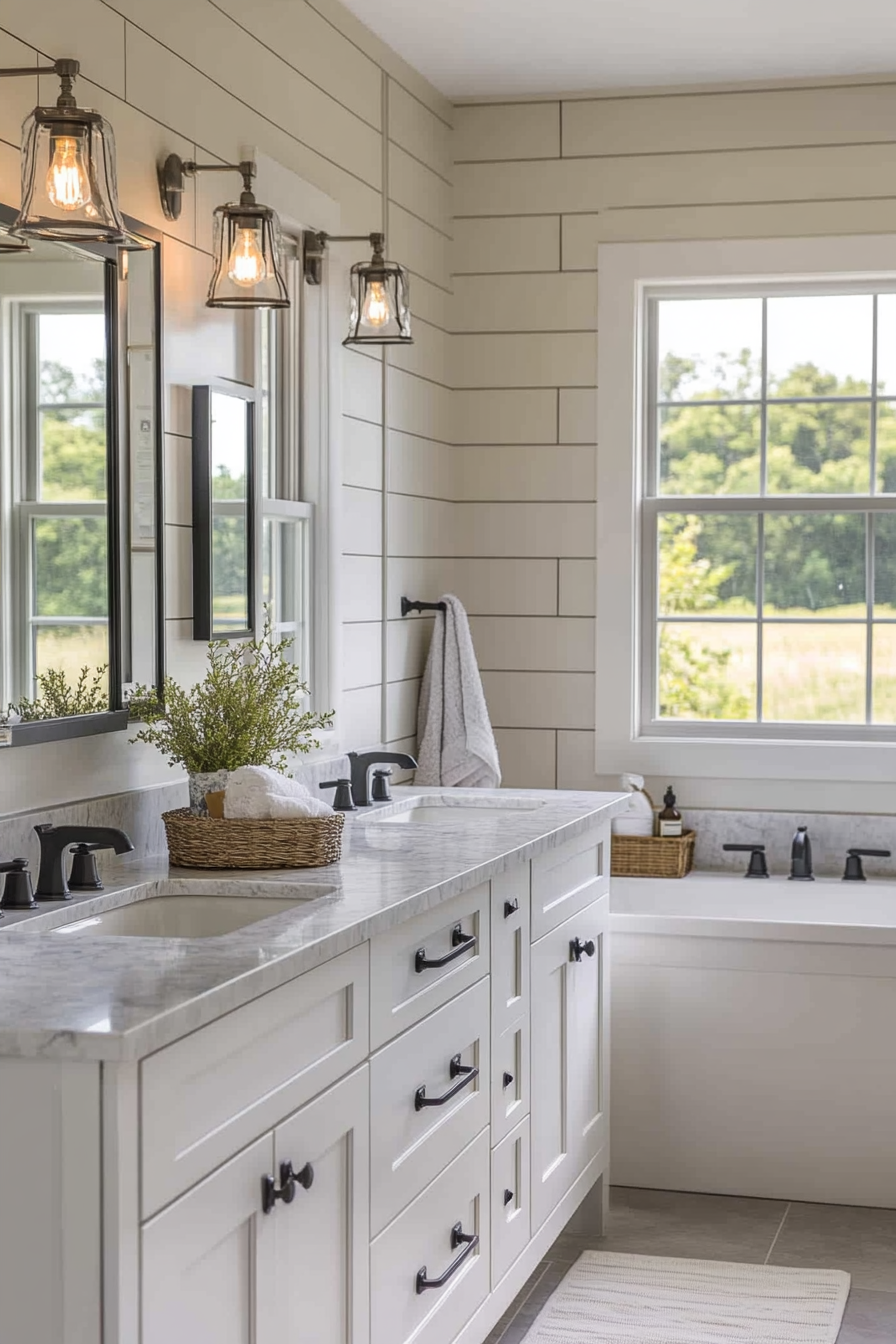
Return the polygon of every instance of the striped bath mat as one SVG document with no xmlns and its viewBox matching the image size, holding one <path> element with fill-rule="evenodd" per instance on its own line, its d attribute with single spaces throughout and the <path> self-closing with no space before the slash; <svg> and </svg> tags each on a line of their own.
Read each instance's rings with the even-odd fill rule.
<svg viewBox="0 0 896 1344">
<path fill-rule="evenodd" d="M 850 1276 L 842 1271 L 792 1269 L 779 1267 L 585 1251 L 545 1305 L 525 1339 L 525 1344 L 836 1344 L 849 1291 Z"/>
</svg>

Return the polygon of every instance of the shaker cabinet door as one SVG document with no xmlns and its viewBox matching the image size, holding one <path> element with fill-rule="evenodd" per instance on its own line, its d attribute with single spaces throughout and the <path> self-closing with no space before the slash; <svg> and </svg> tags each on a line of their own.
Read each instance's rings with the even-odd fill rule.
<svg viewBox="0 0 896 1344">
<path fill-rule="evenodd" d="M 531 951 L 532 999 L 531 1046 L 531 1077 L 537 1080 L 531 1098 L 532 1232 L 539 1228 L 603 1144 L 607 1133 L 607 937 L 609 900 L 605 897 L 586 907 L 533 944 Z"/>
<path fill-rule="evenodd" d="M 273 1313 L 276 1298 L 272 1281 L 274 1216 L 262 1212 L 262 1180 L 273 1171 L 273 1141 L 271 1135 L 260 1139 L 146 1224 L 141 1233 L 142 1277 L 142 1344 L 278 1344 Z"/>
<path fill-rule="evenodd" d="M 271 1221 L 275 1223 L 275 1283 L 279 1316 L 276 1344 L 369 1344 L 369 1068 L 364 1066 L 299 1111 L 275 1130 L 275 1166 L 282 1179 L 282 1164 L 290 1163 L 297 1176 L 292 1203 L 279 1202 Z"/>
</svg>

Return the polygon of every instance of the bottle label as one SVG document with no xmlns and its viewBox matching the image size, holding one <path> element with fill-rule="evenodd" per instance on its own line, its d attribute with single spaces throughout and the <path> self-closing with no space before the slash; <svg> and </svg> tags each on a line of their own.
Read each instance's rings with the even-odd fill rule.
<svg viewBox="0 0 896 1344">
<path fill-rule="evenodd" d="M 681 837 L 682 833 L 682 822 L 680 818 L 675 820 L 661 820 L 659 830 L 660 836 L 664 838 Z"/>
</svg>

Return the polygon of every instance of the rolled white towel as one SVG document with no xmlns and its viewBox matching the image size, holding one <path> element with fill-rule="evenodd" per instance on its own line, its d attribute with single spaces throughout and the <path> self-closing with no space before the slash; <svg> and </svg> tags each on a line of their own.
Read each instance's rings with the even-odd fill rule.
<svg viewBox="0 0 896 1344">
<path fill-rule="evenodd" d="M 305 786 L 285 775 L 264 766 L 244 766 L 234 771 L 228 776 L 224 800 L 224 816 L 228 819 L 242 818 L 269 819 L 277 817 L 324 816 L 332 814 L 333 809 L 324 801 L 313 796 Z"/>
</svg>

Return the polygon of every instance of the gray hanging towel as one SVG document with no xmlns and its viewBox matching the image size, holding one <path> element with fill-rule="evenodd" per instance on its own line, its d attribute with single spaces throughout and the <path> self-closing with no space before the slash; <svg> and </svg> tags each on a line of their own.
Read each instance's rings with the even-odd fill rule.
<svg viewBox="0 0 896 1344">
<path fill-rule="evenodd" d="M 440 599 L 446 606 L 444 614 L 437 615 L 421 687 L 418 708 L 418 765 L 414 783 L 423 786 L 498 788 L 501 784 L 501 774 L 496 743 L 490 721 L 466 613 L 459 599 L 449 593 Z"/>
</svg>

